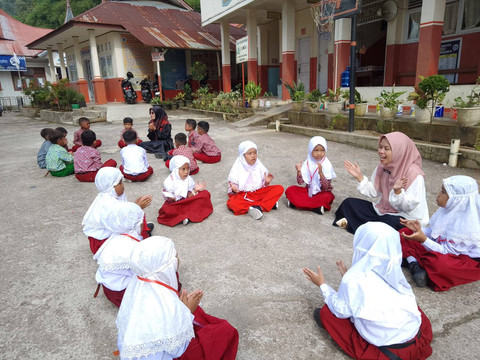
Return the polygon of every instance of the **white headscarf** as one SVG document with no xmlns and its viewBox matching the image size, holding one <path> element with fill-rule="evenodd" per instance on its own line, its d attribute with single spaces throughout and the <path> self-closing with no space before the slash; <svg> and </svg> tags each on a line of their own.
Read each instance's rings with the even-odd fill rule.
<svg viewBox="0 0 480 360">
<path fill-rule="evenodd" d="M 374 345 L 383 345 L 407 341 L 417 333 L 421 323 L 421 318 L 412 289 L 406 280 L 401 269 L 402 253 L 399 233 L 386 224 L 378 222 L 368 222 L 357 229 L 354 238 L 354 251 L 351 268 L 343 276 L 338 292 L 338 298 L 344 302 L 352 315 L 352 321 L 363 338 Z M 400 335 L 398 329 L 403 329 Z"/>
<path fill-rule="evenodd" d="M 144 212 L 137 204 L 125 202 L 126 203 L 119 203 L 113 213 L 115 221 L 111 224 L 113 234 L 102 245 L 93 258 L 98 262 L 98 269 L 96 275 L 97 282 L 104 285 L 111 290 L 120 291 L 126 288 L 134 273 L 130 271 L 130 259 L 133 249 L 142 238 L 139 232 L 143 222 Z"/>
<path fill-rule="evenodd" d="M 131 268 L 136 275 L 126 290 L 117 318 L 118 338 L 118 344 L 121 359 L 128 359 L 146 357 L 159 353 L 176 354 L 171 357 L 180 357 L 179 351 L 185 350 L 190 341 L 194 337 L 193 322 L 194 317 L 175 292 L 159 284 L 142 281 L 138 277 L 161 282 L 175 289 L 179 288 L 176 273 L 178 262 L 174 245 L 171 239 L 158 236 L 153 236 L 139 243 L 133 251 L 131 258 Z"/>
<path fill-rule="evenodd" d="M 268 174 L 269 172 L 262 162 L 257 158 L 256 162 L 252 165 L 247 164 L 244 154 L 253 148 L 253 149 L 257 150 L 256 144 L 250 141 L 245 141 L 240 144 L 238 150 L 239 155 L 233 165 L 228 177 L 228 181 L 238 185 L 240 191 L 248 192 L 257 190 L 263 187 L 265 174 Z"/>
<path fill-rule="evenodd" d="M 305 183 L 309 185 L 308 189 L 309 193 L 309 198 L 321 191 L 321 186 L 319 173 L 318 169 L 317 160 L 313 158 L 312 153 L 314 149 L 317 145 L 321 145 L 325 150 L 325 155 L 320 161 L 322 167 L 322 171 L 326 179 L 330 180 L 336 177 L 333 167 L 326 155 L 327 151 L 327 142 L 323 137 L 319 136 L 315 136 L 310 140 L 308 148 L 308 154 L 307 158 L 303 163 L 301 170 L 302 177 Z"/>
<path fill-rule="evenodd" d="M 432 216 L 428 225 L 431 229 L 431 235 L 433 239 L 440 238 L 458 243 L 463 243 L 467 245 L 476 245 L 480 247 L 480 196 L 477 182 L 473 178 L 462 175 L 456 175 L 443 180 L 443 185 L 449 197 L 445 208 L 439 208 Z"/>
<path fill-rule="evenodd" d="M 109 237 L 112 232 L 108 228 L 108 224 L 115 219 L 111 215 L 111 213 L 120 200 L 122 203 L 127 201 L 125 194 L 118 196 L 116 193 L 114 186 L 118 185 L 123 180 L 123 176 L 119 169 L 111 167 L 104 167 L 99 170 L 95 178 L 95 185 L 100 192 L 94 200 L 85 215 L 82 222 L 84 234 L 91 237 L 101 240 Z"/>
<path fill-rule="evenodd" d="M 169 167 L 171 174 L 165 179 L 164 184 L 164 189 L 163 193 L 166 197 L 173 198 L 177 201 L 187 197 L 189 191 L 193 190 L 195 186 L 195 183 L 192 177 L 189 174 L 183 181 L 179 174 L 179 168 L 188 163 L 190 166 L 190 162 L 188 158 L 182 155 L 175 155 L 170 161 Z"/>
</svg>

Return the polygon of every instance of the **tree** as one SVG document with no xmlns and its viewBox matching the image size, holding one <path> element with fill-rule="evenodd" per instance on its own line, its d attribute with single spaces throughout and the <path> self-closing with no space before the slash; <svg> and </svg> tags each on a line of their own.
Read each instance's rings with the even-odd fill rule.
<svg viewBox="0 0 480 360">
<path fill-rule="evenodd" d="M 200 1 L 201 0 L 185 0 L 188 4 L 189 5 L 197 12 L 201 12 Z"/>
</svg>

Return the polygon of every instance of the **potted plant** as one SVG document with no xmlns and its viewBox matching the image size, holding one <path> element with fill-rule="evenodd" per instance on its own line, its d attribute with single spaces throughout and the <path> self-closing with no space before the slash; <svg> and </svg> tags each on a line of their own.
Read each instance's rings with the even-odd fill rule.
<svg viewBox="0 0 480 360">
<path fill-rule="evenodd" d="M 428 77 L 420 76 L 421 81 L 415 91 L 409 94 L 406 100 L 413 100 L 416 102 L 415 117 L 420 122 L 432 122 L 437 104 L 441 103 L 444 99 L 449 89 L 450 84 L 446 78 L 440 75 L 432 75 Z M 417 109 L 419 110 L 418 115 L 417 117 Z"/>
<path fill-rule="evenodd" d="M 393 119 L 396 114 L 398 105 L 403 101 L 398 98 L 405 93 L 405 91 L 395 92 L 395 87 L 393 86 L 391 91 L 382 90 L 379 97 L 375 97 L 377 101 L 380 106 L 380 113 L 382 119 Z"/>
<path fill-rule="evenodd" d="M 357 89 L 355 89 L 354 101 L 355 103 L 355 108 L 354 110 L 355 116 L 365 116 L 367 111 L 367 105 L 368 107 L 367 101 L 363 99 Z M 349 101 L 350 97 L 350 92 L 349 90 L 345 90 L 343 96 L 343 98 Z"/>
<path fill-rule="evenodd" d="M 185 104 L 185 92 L 180 92 L 175 96 L 173 100 L 177 103 L 179 107 L 183 107 Z"/>
<path fill-rule="evenodd" d="M 428 100 L 426 95 L 421 89 L 417 87 L 414 92 L 409 93 L 407 100 L 414 101 L 415 105 L 415 119 L 420 123 L 428 123 L 430 120 L 430 113 L 428 109 Z"/>
<path fill-rule="evenodd" d="M 285 82 L 285 86 L 288 92 L 293 103 L 292 106 L 293 111 L 302 111 L 304 105 L 305 95 L 305 88 L 303 83 L 299 81 L 298 83 L 293 82 L 293 86 Z"/>
<path fill-rule="evenodd" d="M 326 95 L 328 113 L 331 114 L 340 114 L 341 111 L 343 106 L 343 101 L 341 101 L 341 100 L 343 93 L 341 89 L 341 87 L 337 87 L 335 91 L 331 89 L 328 89 Z"/>
<path fill-rule="evenodd" d="M 324 100 L 324 96 L 319 89 L 313 89 L 307 96 L 307 107 L 310 112 L 316 112 L 320 106 L 320 105 Z"/>
<path fill-rule="evenodd" d="M 460 125 L 476 125 L 479 123 L 480 115 L 480 77 L 478 77 L 475 85 L 472 89 L 470 94 L 465 97 L 467 98 L 458 97 L 454 99 L 455 103 L 455 107 L 457 112 L 457 120 Z"/>
<path fill-rule="evenodd" d="M 258 108 L 259 103 L 258 99 L 262 90 L 260 83 L 259 86 L 252 81 L 249 81 L 245 87 L 245 95 L 251 108 Z"/>
<path fill-rule="evenodd" d="M 216 98 L 219 101 L 220 105 L 226 106 L 228 104 L 229 100 L 229 93 L 226 93 L 222 91 L 220 91 Z"/>
<path fill-rule="evenodd" d="M 207 65 L 204 63 L 199 61 L 195 61 L 191 69 L 192 78 L 198 82 L 199 87 L 202 87 L 200 83 L 200 82 L 206 78 L 207 74 Z"/>
<path fill-rule="evenodd" d="M 183 89 L 183 90 L 185 94 L 185 101 L 187 105 L 191 104 L 193 99 L 192 94 L 192 88 L 189 83 L 185 83 Z"/>
<path fill-rule="evenodd" d="M 230 99 L 231 106 L 236 107 L 242 107 L 242 93 L 238 90 L 232 90 L 228 95 L 229 101 Z"/>
</svg>

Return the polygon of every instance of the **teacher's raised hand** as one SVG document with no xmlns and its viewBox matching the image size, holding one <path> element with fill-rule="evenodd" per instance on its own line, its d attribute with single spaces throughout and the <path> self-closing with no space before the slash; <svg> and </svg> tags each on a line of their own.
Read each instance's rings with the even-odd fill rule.
<svg viewBox="0 0 480 360">
<path fill-rule="evenodd" d="M 356 178 L 358 182 L 361 182 L 363 179 L 363 175 L 358 164 L 357 163 L 353 163 L 347 160 L 344 161 L 344 166 L 345 170 L 351 174 L 352 176 Z"/>
</svg>

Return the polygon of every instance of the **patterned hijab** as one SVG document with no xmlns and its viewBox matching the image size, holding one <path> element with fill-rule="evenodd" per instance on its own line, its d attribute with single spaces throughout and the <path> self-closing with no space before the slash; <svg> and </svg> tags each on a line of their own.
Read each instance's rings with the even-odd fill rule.
<svg viewBox="0 0 480 360">
<path fill-rule="evenodd" d="M 376 206 L 382 214 L 391 213 L 397 213 L 397 210 L 392 207 L 389 202 L 389 194 L 397 180 L 404 177 L 408 178 L 406 189 L 410 186 L 419 175 L 425 176 L 422 170 L 422 161 L 421 156 L 413 141 L 407 136 L 400 132 L 393 132 L 380 136 L 379 143 L 385 138 L 389 142 L 392 152 L 392 162 L 386 165 L 379 164 L 376 171 L 375 186 L 376 190 L 382 194 L 381 200 Z"/>
<path fill-rule="evenodd" d="M 149 110 L 149 111 L 153 110 L 155 114 L 155 118 L 154 120 L 150 120 L 149 124 L 152 123 L 155 125 L 156 130 L 161 131 L 163 130 L 163 128 L 166 124 L 170 124 L 168 120 L 168 116 L 165 111 L 161 106 L 155 105 Z"/>
</svg>

